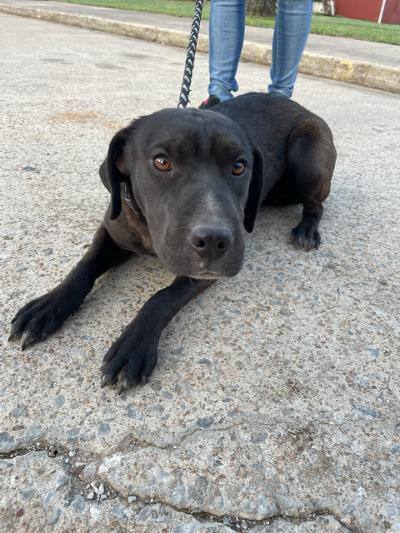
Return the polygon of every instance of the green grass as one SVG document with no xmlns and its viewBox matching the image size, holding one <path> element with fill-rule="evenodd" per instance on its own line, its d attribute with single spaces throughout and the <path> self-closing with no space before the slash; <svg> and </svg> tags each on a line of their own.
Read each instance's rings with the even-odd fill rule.
<svg viewBox="0 0 400 533">
<path fill-rule="evenodd" d="M 382 24 L 340 17 L 331 17 L 318 15 L 314 15 L 313 18 L 311 32 L 317 34 L 344 37 L 368 41 L 379 42 L 400 45 L 400 25 Z M 175 16 L 188 17 L 192 17 L 194 4 L 193 0 L 65 0 L 71 3 L 85 4 L 123 9 L 166 14 Z M 252 26 L 272 28 L 274 25 L 274 17 L 260 17 L 248 16 L 245 23 Z M 208 20 L 209 14 L 209 1 L 204 4 L 203 17 Z"/>
<path fill-rule="evenodd" d="M 372 22 L 346 18 L 337 16 L 335 17 L 317 15 L 313 17 L 312 28 L 312 33 L 334 36 L 345 37 L 368 41 L 379 42 L 397 45 L 400 45 L 400 25 L 388 24 L 380 24 Z"/>
<path fill-rule="evenodd" d="M 194 0 L 63 0 L 69 3 L 85 4 L 106 7 L 110 7 L 122 9 L 166 14 L 175 16 L 188 17 L 192 17 L 194 9 Z M 209 14 L 209 2 L 205 2 L 203 12 L 203 18 L 208 19 Z"/>
</svg>

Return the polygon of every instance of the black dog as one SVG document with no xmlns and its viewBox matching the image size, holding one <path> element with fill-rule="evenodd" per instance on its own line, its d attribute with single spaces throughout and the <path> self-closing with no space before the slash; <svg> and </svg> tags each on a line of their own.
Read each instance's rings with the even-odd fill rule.
<svg viewBox="0 0 400 533">
<path fill-rule="evenodd" d="M 25 305 L 13 319 L 10 338 L 22 337 L 22 348 L 44 339 L 59 328 L 68 316 L 78 309 L 100 275 L 120 263 L 133 253 L 144 252 L 156 253 L 164 266 L 178 276 L 170 286 L 159 291 L 146 302 L 136 317 L 106 354 L 102 368 L 103 384 L 113 384 L 121 377 L 128 387 L 148 379 L 156 364 L 158 343 L 161 333 L 176 313 L 189 301 L 221 277 L 234 276 L 241 270 L 244 251 L 243 229 L 252 232 L 259 206 L 263 202 L 277 204 L 302 203 L 304 207 L 302 220 L 291 232 L 294 246 L 308 250 L 320 246 L 318 227 L 323 211 L 322 203 L 329 194 L 336 153 L 330 129 L 323 120 L 287 98 L 262 94 L 250 93 L 218 105 L 209 110 L 166 109 L 136 120 L 115 135 L 111 141 L 106 159 L 100 167 L 101 179 L 111 194 L 111 203 L 87 253 L 61 284 L 47 294 Z"/>
</svg>

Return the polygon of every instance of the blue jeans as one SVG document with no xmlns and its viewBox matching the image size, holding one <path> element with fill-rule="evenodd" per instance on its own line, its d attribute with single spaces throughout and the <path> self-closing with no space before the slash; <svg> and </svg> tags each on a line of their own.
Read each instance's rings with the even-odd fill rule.
<svg viewBox="0 0 400 533">
<path fill-rule="evenodd" d="M 238 85 L 235 78 L 243 44 L 245 23 L 245 0 L 212 0 L 209 25 L 209 63 L 210 81 L 208 93 L 216 96 L 222 101 L 232 98 L 232 92 L 238 91 Z M 277 7 L 273 39 L 272 62 L 270 73 L 272 83 L 268 86 L 268 91 L 282 94 L 290 98 L 292 94 L 297 74 L 298 66 L 301 59 L 310 29 L 312 12 L 312 0 L 277 0 Z"/>
</svg>

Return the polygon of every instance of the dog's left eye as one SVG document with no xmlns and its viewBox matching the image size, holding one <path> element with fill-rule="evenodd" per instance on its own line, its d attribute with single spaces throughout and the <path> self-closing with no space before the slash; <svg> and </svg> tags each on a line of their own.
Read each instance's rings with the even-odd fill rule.
<svg viewBox="0 0 400 533">
<path fill-rule="evenodd" d="M 246 169 L 246 165 L 245 161 L 241 160 L 237 160 L 232 166 L 232 174 L 236 176 L 242 175 L 245 171 Z"/>
<path fill-rule="evenodd" d="M 170 171 L 172 168 L 172 164 L 166 157 L 162 156 L 157 156 L 153 158 L 153 166 L 158 170 L 164 172 Z"/>
</svg>

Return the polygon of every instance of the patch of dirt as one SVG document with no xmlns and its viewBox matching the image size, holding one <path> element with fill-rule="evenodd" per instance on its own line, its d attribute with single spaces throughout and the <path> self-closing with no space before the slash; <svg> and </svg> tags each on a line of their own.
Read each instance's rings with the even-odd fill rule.
<svg viewBox="0 0 400 533">
<path fill-rule="evenodd" d="M 108 119 L 105 115 L 99 112 L 93 111 L 65 111 L 67 112 L 56 113 L 51 119 L 52 122 L 63 123 L 78 123 L 95 122 L 100 125 L 112 131 L 116 131 L 122 127 L 121 125 Z"/>
</svg>

